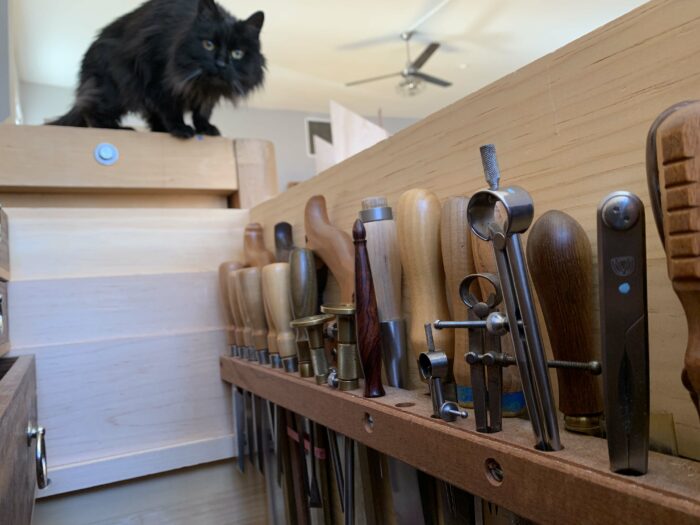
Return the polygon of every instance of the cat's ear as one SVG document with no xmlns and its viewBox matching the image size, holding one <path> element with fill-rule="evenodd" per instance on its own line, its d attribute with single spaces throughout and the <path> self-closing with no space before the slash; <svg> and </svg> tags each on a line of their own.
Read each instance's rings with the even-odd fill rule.
<svg viewBox="0 0 700 525">
<path fill-rule="evenodd" d="M 214 0 L 198 0 L 198 13 L 201 14 L 207 12 L 210 14 L 219 15 L 220 13 L 218 6 Z"/>
<path fill-rule="evenodd" d="M 264 13 L 261 11 L 257 11 L 248 18 L 245 22 L 249 25 L 253 27 L 258 33 L 261 31 L 264 21 Z"/>
</svg>

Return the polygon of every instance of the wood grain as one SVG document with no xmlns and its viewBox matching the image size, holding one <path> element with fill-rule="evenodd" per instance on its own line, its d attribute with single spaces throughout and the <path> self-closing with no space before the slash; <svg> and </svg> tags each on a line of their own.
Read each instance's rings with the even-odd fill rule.
<svg viewBox="0 0 700 525">
<path fill-rule="evenodd" d="M 244 253 L 246 265 L 261 268 L 264 266 L 275 262 L 275 258 L 273 254 L 265 248 L 262 226 L 258 223 L 250 223 L 245 227 L 244 234 Z"/>
<path fill-rule="evenodd" d="M 296 353 L 296 337 L 289 324 L 292 320 L 290 297 L 290 264 L 281 262 L 265 266 L 262 271 L 263 294 L 270 314 L 270 318 L 276 330 L 276 345 L 281 358 L 293 357 Z"/>
<path fill-rule="evenodd" d="M 133 190 L 183 191 L 230 194 L 238 189 L 237 167 L 231 140 L 221 137 L 207 137 L 201 140 L 180 141 L 164 133 L 142 133 L 129 131 L 48 126 L 1 126 L 0 131 L 0 156 L 4 159 L 0 183 L 4 191 L 41 192 L 79 189 L 101 191 L 124 189 Z M 119 160 L 112 166 L 102 166 L 94 159 L 94 150 L 99 143 L 111 143 L 119 150 Z"/>
<path fill-rule="evenodd" d="M 229 296 L 231 303 L 231 310 L 235 328 L 235 336 L 236 344 L 240 347 L 247 345 L 245 334 L 245 322 L 239 299 L 238 300 L 239 291 L 236 274 L 238 270 L 229 271 L 228 280 Z"/>
<path fill-rule="evenodd" d="M 463 196 L 448 198 L 442 205 L 440 228 L 442 256 L 445 274 L 446 296 L 448 308 L 451 320 L 466 320 L 468 316 L 468 309 L 461 299 L 459 292 L 459 285 L 465 277 L 475 272 L 472 250 L 471 238 L 471 232 L 467 219 L 467 206 L 470 198 Z M 457 387 L 458 399 L 462 405 L 467 402 L 460 397 L 461 387 L 471 388 L 470 370 L 464 356 L 468 351 L 468 330 L 454 330 L 454 350 L 453 373 Z"/>
<path fill-rule="evenodd" d="M 408 311 L 409 325 L 409 342 L 415 361 L 426 348 L 424 324 L 439 319 L 449 319 L 449 314 L 445 294 L 445 279 L 440 242 L 440 225 L 441 205 L 436 195 L 428 190 L 414 189 L 404 193 L 399 200 L 397 211 L 397 223 L 401 260 L 409 303 Z M 451 363 L 454 355 L 454 333 L 450 329 L 434 332 L 435 348 L 446 353 Z"/>
<path fill-rule="evenodd" d="M 284 219 L 294 225 L 296 238 L 303 238 L 303 206 L 310 196 L 322 193 L 335 224 L 348 231 L 356 217 L 358 205 L 368 192 L 386 196 L 391 204 L 408 188 L 423 187 L 435 192 L 441 200 L 453 195 L 470 194 L 485 186 L 478 147 L 487 141 L 497 144 L 504 185 L 519 184 L 533 196 L 537 216 L 550 209 L 562 209 L 580 223 L 595 246 L 595 210 L 602 197 L 615 190 L 633 191 L 649 206 L 645 176 L 645 144 L 648 128 L 660 112 L 678 101 L 697 98 L 700 91 L 700 41 L 695 36 L 700 30 L 700 3 L 690 0 L 652 0 L 639 8 L 420 121 L 379 144 L 335 166 L 320 175 L 251 210 L 251 219 L 269 225 Z M 649 213 L 647 247 L 650 315 L 649 319 L 652 411 L 673 412 L 680 454 L 700 459 L 700 421 L 678 377 L 686 346 L 686 318 L 666 274 L 666 257 Z M 268 246 L 272 246 L 272 231 L 266 231 Z"/>
<path fill-rule="evenodd" d="M 0 450 L 0 523 L 6 524 L 29 525 L 31 521 L 36 483 L 36 472 L 34 456 L 34 443 L 28 447 L 27 438 L 28 425 L 37 426 L 36 377 L 33 357 L 27 356 L 17 359 L 0 358 L 0 440 L 2 444 Z"/>
<path fill-rule="evenodd" d="M 351 238 L 347 232 L 331 224 L 328 216 L 325 198 L 321 195 L 314 195 L 307 201 L 304 214 L 304 219 L 307 241 L 307 247 L 318 255 L 327 266 L 340 285 L 340 301 L 344 303 L 352 303 L 354 287 L 354 251 Z"/>
<path fill-rule="evenodd" d="M 590 361 L 599 359 L 593 332 L 593 283 L 591 245 L 583 229 L 575 220 L 565 213 L 553 210 L 542 215 L 530 229 L 527 246 L 527 260 L 531 277 L 540 303 L 552 350 L 555 359 L 574 361 Z M 603 405 L 600 378 L 580 371 L 557 369 L 559 397 L 559 410 L 567 416 L 599 416 L 603 411 Z"/>
<path fill-rule="evenodd" d="M 357 218 L 353 228 L 353 239 L 355 246 L 355 289 L 357 340 L 357 346 L 361 361 L 364 378 L 364 397 L 381 397 L 385 394 L 382 384 L 382 357 L 379 319 L 369 258 L 367 253 L 366 234 L 362 221 Z"/>
<path fill-rule="evenodd" d="M 563 450 L 553 453 L 538 452 L 532 445 L 532 431 L 529 421 L 516 418 L 505 419 L 502 433 L 486 434 L 476 432 L 473 417 L 449 423 L 433 419 L 431 401 L 423 393 L 386 387 L 387 396 L 370 399 L 362 397 L 359 392 L 342 392 L 318 385 L 312 380 L 222 356 L 222 377 L 288 409 L 292 410 L 380 452 L 391 455 L 464 490 L 515 512 L 522 517 L 544 524 L 570 523 L 573 518 L 580 525 L 614 525 L 619 523 L 695 525 L 700 518 L 700 463 L 651 452 L 649 459 L 649 474 L 637 478 L 610 473 L 605 440 L 566 433 Z M 497 460 L 504 475 L 502 484 L 493 483 L 485 468 L 487 459 Z M 368 413 L 374 421 L 370 429 L 364 423 Z M 425 450 L 434 450 L 438 443 L 440 454 L 426 454 Z M 541 494 L 556 494 L 556 498 L 545 498 Z"/>
<path fill-rule="evenodd" d="M 235 261 L 229 261 L 222 263 L 219 267 L 219 293 L 223 311 L 226 320 L 227 330 L 227 342 L 229 346 L 236 344 L 235 331 L 235 324 L 232 310 L 230 293 L 228 284 L 230 272 L 243 268 L 243 264 Z"/>
<path fill-rule="evenodd" d="M 700 167 L 696 164 L 700 158 L 700 104 L 696 103 L 678 110 L 661 123 L 657 132 L 657 152 L 665 244 L 667 260 L 668 275 L 683 306 L 688 324 L 688 340 L 685 353 L 682 380 L 691 397 L 700 418 L 700 216 Z"/>
<path fill-rule="evenodd" d="M 262 291 L 261 269 L 257 267 L 245 268 L 234 273 L 239 276 L 237 281 L 238 287 L 238 300 L 244 315 L 245 324 L 250 328 L 251 332 L 250 337 L 251 345 L 257 350 L 267 349 L 267 328 Z"/>
<path fill-rule="evenodd" d="M 269 141 L 257 139 L 235 139 L 233 142 L 239 190 L 238 195 L 238 207 L 245 209 L 251 208 L 279 194 L 279 186 L 274 145 Z"/>
</svg>

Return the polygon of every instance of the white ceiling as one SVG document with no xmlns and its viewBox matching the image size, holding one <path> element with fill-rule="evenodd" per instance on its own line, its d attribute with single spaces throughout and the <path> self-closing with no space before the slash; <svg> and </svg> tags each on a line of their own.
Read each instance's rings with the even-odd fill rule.
<svg viewBox="0 0 700 525">
<path fill-rule="evenodd" d="M 441 0 L 265 0 L 220 0 L 235 16 L 246 17 L 257 9 L 265 10 L 266 20 L 262 35 L 263 49 L 268 58 L 268 78 L 265 90 L 253 96 L 248 105 L 255 107 L 327 112 L 329 99 L 333 99 L 363 114 L 372 115 L 380 108 L 386 116 L 422 117 L 511 72 L 643 4 L 646 0 L 453 0 L 420 27 L 422 41 L 412 41 L 412 55 L 417 56 L 430 39 L 444 44 L 423 68 L 424 72 L 454 82 L 450 88 L 431 86 L 415 97 L 402 97 L 394 90 L 399 78 L 353 87 L 344 87 L 345 82 L 399 71 L 405 64 L 405 49 L 398 35 L 438 4 Z M 98 30 L 115 18 L 141 4 L 136 0 L 17 0 L 15 25 L 20 76 L 23 81 L 68 87 L 74 87 L 82 55 Z M 383 42 L 371 43 L 381 37 L 390 37 Z"/>
</svg>

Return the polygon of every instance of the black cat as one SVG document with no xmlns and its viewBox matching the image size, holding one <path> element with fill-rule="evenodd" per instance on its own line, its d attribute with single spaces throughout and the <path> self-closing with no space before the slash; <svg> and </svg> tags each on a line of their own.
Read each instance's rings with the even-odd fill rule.
<svg viewBox="0 0 700 525">
<path fill-rule="evenodd" d="M 212 110 L 222 97 L 235 103 L 263 84 L 265 59 L 260 50 L 259 36 L 264 20 L 264 12 L 258 11 L 245 20 L 238 20 L 212 0 L 151 0 L 107 26 L 101 31 L 84 56 L 74 106 L 68 113 L 50 124 L 82 127 L 121 128 L 121 118 L 129 112 L 142 114 L 152 131 L 166 131 L 177 137 L 188 138 L 195 134 L 220 135 L 218 129 L 209 122 Z M 191 111 L 194 128 L 184 123 L 183 114 Z"/>
</svg>

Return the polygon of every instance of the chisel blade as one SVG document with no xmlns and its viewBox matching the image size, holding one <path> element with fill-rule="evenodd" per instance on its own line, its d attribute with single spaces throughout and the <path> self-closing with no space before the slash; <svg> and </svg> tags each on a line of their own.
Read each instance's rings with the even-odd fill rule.
<svg viewBox="0 0 700 525">
<path fill-rule="evenodd" d="M 253 395 L 249 392 L 245 392 L 246 418 L 246 445 L 248 449 L 248 457 L 254 468 L 256 463 L 255 446 L 255 432 Z"/>
<path fill-rule="evenodd" d="M 253 394 L 251 397 L 252 403 L 254 430 L 255 434 L 254 435 L 253 450 L 251 453 L 251 461 L 258 466 L 257 467 L 260 473 L 264 473 L 264 451 L 263 420 L 263 415 L 262 406 L 265 401 Z"/>
<path fill-rule="evenodd" d="M 237 465 L 238 469 L 241 473 L 245 473 L 245 458 L 246 436 L 245 421 L 246 415 L 244 394 L 239 388 L 234 386 L 233 389 L 233 404 L 235 428 L 237 447 Z"/>
</svg>

